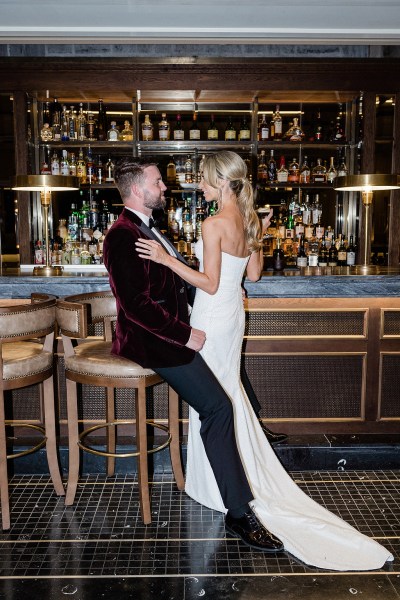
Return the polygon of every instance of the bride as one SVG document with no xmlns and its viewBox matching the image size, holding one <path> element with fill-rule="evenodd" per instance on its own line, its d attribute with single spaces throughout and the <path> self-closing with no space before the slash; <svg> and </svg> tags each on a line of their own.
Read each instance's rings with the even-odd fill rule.
<svg viewBox="0 0 400 600">
<path fill-rule="evenodd" d="M 262 268 L 262 249 L 258 239 L 259 231 L 258 219 L 254 210 L 252 186 L 246 176 L 247 168 L 240 156 L 233 152 L 224 151 L 203 158 L 201 188 L 207 202 L 218 198 L 218 213 L 203 222 L 201 239 L 196 243 L 196 254 L 200 262 L 200 274 L 187 267 L 184 278 L 197 288 L 191 319 L 191 326 L 206 332 L 206 342 L 201 353 L 231 399 L 234 409 L 237 444 L 254 499 L 251 505 L 258 518 L 266 528 L 283 541 L 286 550 L 308 565 L 338 571 L 378 569 L 393 558 L 389 551 L 372 539 L 367 537 L 311 499 L 294 482 L 278 460 L 265 435 L 246 395 L 240 380 L 240 363 L 245 317 L 242 296 L 241 284 L 244 273 L 252 280 L 259 280 Z M 186 473 L 186 492 L 196 501 L 212 509 L 227 513 L 200 437 L 200 423 L 197 413 L 190 407 L 188 450 Z M 151 260 L 164 263 L 166 252 L 156 241 L 140 239 L 142 246 L 151 248 Z M 177 259 L 168 257 L 168 266 L 174 270 L 175 261 L 182 277 L 182 263 Z"/>
</svg>

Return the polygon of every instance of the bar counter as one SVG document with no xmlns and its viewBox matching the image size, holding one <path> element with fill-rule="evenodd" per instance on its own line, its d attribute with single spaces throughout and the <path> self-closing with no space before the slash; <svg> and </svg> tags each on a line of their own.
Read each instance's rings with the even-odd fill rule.
<svg viewBox="0 0 400 600">
<path fill-rule="evenodd" d="M 248 296 L 246 303 L 247 317 L 243 353 L 246 369 L 262 407 L 261 417 L 274 428 L 288 433 L 349 434 L 372 433 L 398 433 L 400 417 L 400 270 L 383 267 L 345 267 L 325 268 L 313 267 L 300 270 L 288 269 L 283 272 L 266 271 L 259 282 L 244 281 Z M 59 277 L 32 276 L 32 269 L 25 267 L 21 270 L 7 270 L 1 275 L 0 298 L 16 299 L 28 298 L 32 292 L 52 293 L 59 297 L 109 289 L 108 277 L 104 268 L 66 271 Z M 82 421 L 98 422 L 99 390 L 85 386 L 81 406 Z M 162 422 L 166 419 L 167 393 L 166 384 L 157 387 L 148 407 L 153 418 Z M 63 354 L 57 354 L 59 409 L 61 432 L 66 429 L 65 385 L 63 374 Z M 116 394 L 118 404 L 118 419 L 131 419 L 131 401 L 123 389 Z M 26 413 L 26 394 L 17 404 L 16 413 Z M 185 427 L 188 412 L 186 404 L 182 402 L 181 415 Z"/>
</svg>

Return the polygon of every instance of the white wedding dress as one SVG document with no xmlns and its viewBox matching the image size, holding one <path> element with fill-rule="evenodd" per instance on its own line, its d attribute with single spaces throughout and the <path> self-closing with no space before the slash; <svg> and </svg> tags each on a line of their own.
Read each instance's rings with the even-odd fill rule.
<svg viewBox="0 0 400 600">
<path fill-rule="evenodd" d="M 252 508 L 264 526 L 283 541 L 285 549 L 306 564 L 331 570 L 370 570 L 382 567 L 386 561 L 394 560 L 391 553 L 375 541 L 360 533 L 351 526 L 315 502 L 298 487 L 282 466 L 268 442 L 240 381 L 240 363 L 245 317 L 242 298 L 241 283 L 248 259 L 222 253 L 221 275 L 219 289 L 215 295 L 209 295 L 198 288 L 191 316 L 191 326 L 206 331 L 206 341 L 201 354 L 231 398 L 234 408 L 237 444 L 254 497 Z M 200 423 L 197 412 L 190 408 L 190 414 L 186 480 L 186 493 L 196 501 L 214 510 L 226 512 L 199 433 Z M 196 244 L 196 251 L 202 271 L 202 240 Z"/>
</svg>

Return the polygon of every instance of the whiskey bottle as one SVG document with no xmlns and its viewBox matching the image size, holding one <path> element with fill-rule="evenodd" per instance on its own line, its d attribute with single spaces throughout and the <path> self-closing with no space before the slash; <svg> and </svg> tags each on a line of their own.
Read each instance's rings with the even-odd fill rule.
<svg viewBox="0 0 400 600">
<path fill-rule="evenodd" d="M 185 183 L 193 183 L 193 163 L 192 159 L 190 155 L 188 155 L 185 162 L 184 166 L 185 178 Z"/>
<path fill-rule="evenodd" d="M 338 262 L 338 252 L 337 250 L 335 236 L 333 232 L 333 234 L 331 244 L 330 249 L 329 247 L 328 262 L 328 266 L 337 266 Z"/>
<path fill-rule="evenodd" d="M 353 235 L 351 235 L 350 234 L 349 243 L 346 250 L 346 264 L 347 266 L 351 266 L 355 265 L 356 252 L 355 249 L 353 242 Z"/>
<path fill-rule="evenodd" d="M 318 266 L 328 266 L 328 251 L 326 247 L 326 243 L 325 238 L 323 238 L 320 244 L 320 246 L 318 256 Z"/>
<path fill-rule="evenodd" d="M 232 117 L 230 115 L 228 118 L 228 122 L 225 131 L 225 141 L 235 141 L 237 136 L 237 133 L 232 121 Z"/>
<path fill-rule="evenodd" d="M 339 161 L 339 164 L 337 172 L 337 176 L 339 177 L 343 176 L 347 176 L 348 170 L 346 165 L 345 156 L 343 152 Z"/>
<path fill-rule="evenodd" d="M 258 130 L 258 141 L 263 142 L 267 142 L 270 138 L 270 133 L 269 126 L 266 120 L 266 116 L 267 115 L 263 114 L 262 119 L 259 125 Z"/>
<path fill-rule="evenodd" d="M 327 179 L 326 168 L 321 164 L 323 159 L 319 158 L 317 160 L 317 165 L 312 169 L 311 174 L 311 182 L 314 183 L 326 183 Z"/>
<path fill-rule="evenodd" d="M 159 140 L 162 141 L 169 141 L 170 137 L 170 128 L 169 123 L 167 119 L 166 113 L 162 113 L 158 128 L 159 134 Z"/>
<path fill-rule="evenodd" d="M 270 151 L 270 156 L 267 167 L 268 173 L 268 180 L 270 184 L 276 183 L 277 181 L 277 171 L 276 162 L 274 158 L 274 151 L 272 148 Z"/>
<path fill-rule="evenodd" d="M 331 184 L 333 184 L 337 176 L 337 172 L 334 163 L 334 157 L 330 157 L 330 165 L 327 171 L 327 182 Z"/>
<path fill-rule="evenodd" d="M 77 168 L 75 152 L 70 154 L 69 167 L 69 175 L 72 176 L 76 177 L 77 173 Z"/>
<path fill-rule="evenodd" d="M 290 126 L 288 130 L 285 134 L 284 136 L 285 140 L 292 142 L 301 142 L 304 137 L 304 133 L 301 128 L 298 122 L 299 120 L 297 117 L 293 118 L 293 125 Z"/>
<path fill-rule="evenodd" d="M 193 119 L 192 124 L 189 131 L 189 139 L 192 140 L 197 141 L 195 140 L 200 140 L 201 134 L 200 136 L 200 131 L 197 119 L 197 113 L 193 113 Z"/>
<path fill-rule="evenodd" d="M 97 139 L 96 126 L 96 121 L 95 121 L 93 113 L 89 111 L 88 113 L 86 125 L 86 138 L 90 141 L 94 141 Z"/>
<path fill-rule="evenodd" d="M 288 170 L 289 171 L 288 178 L 288 182 L 293 183 L 299 183 L 300 173 L 299 165 L 295 157 L 289 165 Z"/>
<path fill-rule="evenodd" d="M 276 247 L 273 251 L 273 270 L 276 271 L 280 271 L 284 270 L 285 266 L 285 256 L 283 251 L 281 247 L 281 239 L 279 236 L 276 240 Z"/>
<path fill-rule="evenodd" d="M 324 135 L 320 109 L 318 109 L 316 115 L 315 119 L 315 123 L 313 124 L 313 128 L 310 136 L 309 139 L 310 142 L 318 143 L 322 143 Z"/>
<path fill-rule="evenodd" d="M 77 177 L 81 180 L 81 183 L 86 183 L 86 163 L 84 159 L 83 150 L 84 149 L 80 148 L 78 156 L 76 173 Z"/>
<path fill-rule="evenodd" d="M 340 240 L 340 244 L 338 250 L 337 261 L 337 265 L 340 266 L 346 266 L 347 256 L 346 248 L 344 239 L 344 235 L 342 233 Z"/>
<path fill-rule="evenodd" d="M 178 112 L 176 119 L 176 124 L 173 133 L 173 137 L 175 141 L 183 141 L 184 139 L 184 131 L 182 125 L 181 116 Z"/>
<path fill-rule="evenodd" d="M 132 127 L 129 121 L 125 119 L 124 124 L 124 128 L 121 133 L 120 138 L 124 141 L 132 141 L 133 139 L 133 132 Z"/>
<path fill-rule="evenodd" d="M 218 140 L 218 130 L 214 119 L 214 115 L 212 113 L 211 118 L 211 119 L 207 132 L 207 139 L 210 140 Z"/>
<path fill-rule="evenodd" d="M 286 167 L 285 161 L 285 157 L 281 155 L 280 160 L 280 166 L 277 172 L 277 182 L 280 183 L 286 183 L 288 180 L 289 171 Z"/>
<path fill-rule="evenodd" d="M 308 262 L 307 257 L 305 250 L 304 243 L 304 236 L 300 234 L 300 239 L 298 251 L 297 256 L 296 263 L 298 268 L 307 267 Z"/>
<path fill-rule="evenodd" d="M 250 127 L 247 121 L 247 117 L 245 116 L 244 116 L 241 123 L 239 131 L 239 141 L 249 141 L 251 136 L 250 129 Z"/>
<path fill-rule="evenodd" d="M 176 182 L 176 165 L 174 161 L 173 155 L 170 155 L 169 161 L 167 165 L 167 173 L 166 177 L 168 185 L 174 185 Z"/>
<path fill-rule="evenodd" d="M 274 133 L 273 139 L 277 140 L 282 139 L 282 132 L 283 134 L 282 125 L 282 117 L 280 113 L 280 105 L 278 104 L 277 103 L 275 111 L 273 115 Z"/>
<path fill-rule="evenodd" d="M 300 170 L 299 178 L 299 182 L 302 184 L 309 184 L 310 182 L 311 172 L 310 168 L 308 164 L 308 158 L 309 157 L 305 156 L 304 157 L 303 163 Z"/>
<path fill-rule="evenodd" d="M 153 139 L 153 126 L 150 120 L 150 118 L 149 114 L 146 114 L 144 120 L 142 124 L 142 140 L 145 141 L 152 141 Z"/>
<path fill-rule="evenodd" d="M 265 151 L 261 149 L 257 170 L 257 180 L 259 184 L 264 185 L 266 184 L 268 177 L 268 172 L 265 157 Z"/>
<path fill-rule="evenodd" d="M 107 138 L 107 131 L 108 129 L 107 124 L 107 120 L 106 111 L 104 106 L 103 99 L 99 99 L 98 102 L 97 130 L 97 139 L 100 141 L 105 141 Z"/>
</svg>

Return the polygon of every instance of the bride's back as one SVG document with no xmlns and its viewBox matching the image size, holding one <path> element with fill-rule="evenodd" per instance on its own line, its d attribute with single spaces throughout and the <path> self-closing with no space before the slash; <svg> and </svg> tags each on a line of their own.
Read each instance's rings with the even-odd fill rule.
<svg viewBox="0 0 400 600">
<path fill-rule="evenodd" d="M 221 212 L 211 218 L 218 222 L 221 238 L 221 251 L 238 257 L 246 257 L 249 255 L 249 251 L 244 228 L 243 218 L 238 208 L 233 206 L 226 206 Z"/>
</svg>

